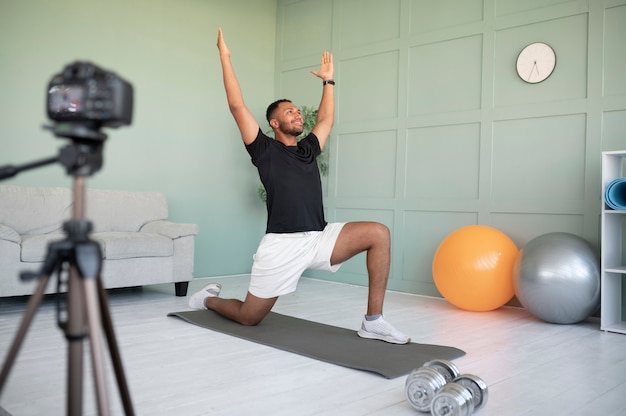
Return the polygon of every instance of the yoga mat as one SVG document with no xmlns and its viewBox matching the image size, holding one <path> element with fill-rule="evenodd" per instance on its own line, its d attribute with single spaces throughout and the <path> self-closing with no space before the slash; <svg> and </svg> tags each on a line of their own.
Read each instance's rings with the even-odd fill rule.
<svg viewBox="0 0 626 416">
<path fill-rule="evenodd" d="M 626 209 L 626 178 L 619 178 L 610 182 L 606 187 L 604 196 L 606 204 L 611 208 L 615 210 L 622 210 Z"/>
<path fill-rule="evenodd" d="M 212 330 L 326 362 L 355 369 L 373 372 L 390 379 L 406 375 L 426 362 L 433 359 L 444 359 L 451 360 L 465 355 L 464 351 L 451 347 L 425 344 L 411 343 L 402 345 L 392 344 L 382 341 L 359 338 L 355 330 L 332 326 L 271 312 L 258 326 L 244 326 L 224 318 L 212 311 L 184 311 L 171 313 L 167 315 L 180 318 L 190 323 Z"/>
</svg>

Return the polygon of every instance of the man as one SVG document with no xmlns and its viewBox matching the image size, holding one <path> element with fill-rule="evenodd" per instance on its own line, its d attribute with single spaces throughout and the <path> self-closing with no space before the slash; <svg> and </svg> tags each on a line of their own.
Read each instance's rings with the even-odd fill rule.
<svg viewBox="0 0 626 416">
<path fill-rule="evenodd" d="M 299 278 L 306 269 L 337 271 L 342 263 L 359 253 L 366 251 L 369 282 L 367 311 L 358 334 L 362 338 L 379 339 L 392 343 L 403 344 L 410 342 L 410 338 L 396 329 L 383 318 L 382 312 L 390 265 L 390 233 L 385 225 L 373 222 L 326 223 L 323 212 L 321 183 L 316 160 L 328 139 L 334 120 L 334 70 L 332 56 L 328 51 L 322 54 L 319 71 L 310 71 L 322 81 L 323 89 L 316 122 L 310 134 L 298 143 L 297 137 L 303 132 L 303 120 L 298 108 L 288 100 L 278 100 L 268 107 L 266 117 L 275 135 L 274 139 L 267 137 L 246 105 L 230 59 L 230 54 L 220 28 L 217 42 L 223 74 L 223 79 L 229 108 L 241 133 L 241 137 L 266 189 L 268 218 L 266 232 L 254 256 L 249 290 L 244 301 L 219 298 L 221 285 L 213 282 L 189 298 L 189 306 L 195 309 L 209 309 L 243 325 L 257 325 L 269 313 L 279 296 L 295 291 Z"/>
</svg>

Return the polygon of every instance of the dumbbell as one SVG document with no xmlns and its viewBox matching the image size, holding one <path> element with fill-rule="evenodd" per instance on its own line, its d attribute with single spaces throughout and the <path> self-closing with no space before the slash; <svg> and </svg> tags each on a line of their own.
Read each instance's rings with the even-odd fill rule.
<svg viewBox="0 0 626 416">
<path fill-rule="evenodd" d="M 425 363 L 423 366 L 413 370 L 406 379 L 405 386 L 405 396 L 412 407 L 421 412 L 429 412 L 431 407 L 431 402 L 437 393 L 442 387 L 456 379 L 460 374 L 458 368 L 451 362 L 447 360 L 432 360 Z"/>
<path fill-rule="evenodd" d="M 430 409 L 432 416 L 469 416 L 486 404 L 488 396 L 488 389 L 486 383 L 480 378 L 474 375 L 468 374 L 457 376 L 452 383 L 448 383 L 440 389 L 432 400 Z"/>
</svg>

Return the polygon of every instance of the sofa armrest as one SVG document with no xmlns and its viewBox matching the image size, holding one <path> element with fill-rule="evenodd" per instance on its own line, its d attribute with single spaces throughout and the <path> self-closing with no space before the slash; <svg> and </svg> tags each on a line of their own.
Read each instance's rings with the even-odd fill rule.
<svg viewBox="0 0 626 416">
<path fill-rule="evenodd" d="M 18 243 L 18 245 L 21 241 L 21 238 L 19 234 L 12 228 L 6 225 L 2 224 L 0 224 L 0 240 L 6 240 L 12 242 Z"/>
<path fill-rule="evenodd" d="M 141 227 L 140 232 L 146 232 L 160 234 L 173 239 L 198 234 L 199 230 L 199 226 L 197 224 L 177 223 L 165 220 L 158 220 L 156 221 L 148 222 Z"/>
</svg>

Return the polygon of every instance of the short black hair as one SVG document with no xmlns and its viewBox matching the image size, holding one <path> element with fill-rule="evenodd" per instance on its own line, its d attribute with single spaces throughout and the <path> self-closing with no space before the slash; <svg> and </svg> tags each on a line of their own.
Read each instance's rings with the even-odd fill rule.
<svg viewBox="0 0 626 416">
<path fill-rule="evenodd" d="M 272 117 L 274 112 L 281 103 L 285 102 L 292 103 L 292 101 L 288 99 L 279 99 L 270 104 L 267 108 L 266 113 L 266 120 L 269 122 Z"/>
</svg>

